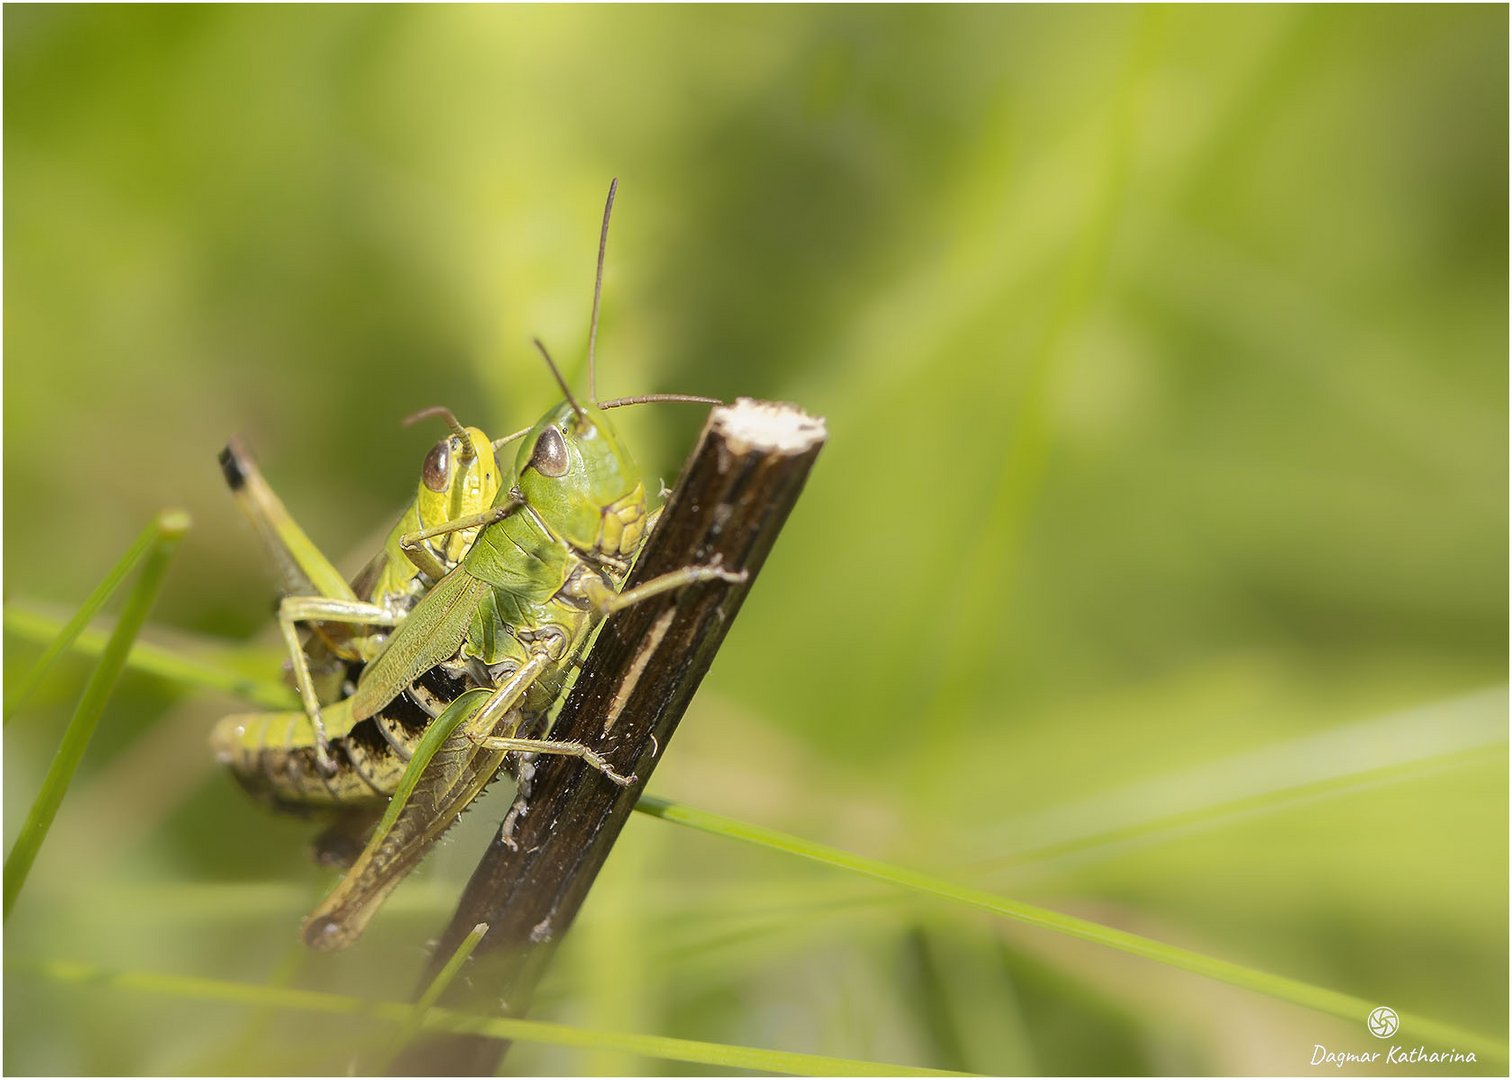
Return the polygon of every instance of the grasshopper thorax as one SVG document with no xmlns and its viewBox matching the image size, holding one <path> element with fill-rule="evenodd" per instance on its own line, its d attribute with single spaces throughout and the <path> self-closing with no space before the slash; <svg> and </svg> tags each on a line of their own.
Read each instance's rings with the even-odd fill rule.
<svg viewBox="0 0 1512 1080">
<path fill-rule="evenodd" d="M 619 556 L 631 554 L 642 530 L 636 526 L 645 516 L 645 496 L 638 469 L 603 412 L 595 407 L 565 402 L 552 410 L 526 435 L 518 459 L 518 491 L 550 531 L 579 551 Z"/>
</svg>

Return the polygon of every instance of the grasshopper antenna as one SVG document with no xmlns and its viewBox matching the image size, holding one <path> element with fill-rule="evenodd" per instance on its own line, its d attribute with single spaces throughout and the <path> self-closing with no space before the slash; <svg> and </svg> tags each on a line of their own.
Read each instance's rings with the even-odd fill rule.
<svg viewBox="0 0 1512 1080">
<path fill-rule="evenodd" d="M 466 440 L 468 436 L 466 430 L 453 413 L 446 406 L 432 406 L 420 410 L 404 418 L 401 422 L 402 426 L 409 427 L 423 420 L 438 417 L 442 419 L 455 435 Z"/>
<path fill-rule="evenodd" d="M 496 453 L 507 445 L 521 438 L 532 430 L 532 428 L 524 428 L 493 441 L 492 445 Z"/>
<path fill-rule="evenodd" d="M 675 394 L 667 393 L 665 394 L 648 394 L 595 402 L 596 407 L 606 410 L 634 405 L 653 403 L 686 403 L 716 405 L 725 404 L 721 399 L 699 395 Z"/>
<path fill-rule="evenodd" d="M 572 407 L 580 422 L 584 422 L 586 418 L 581 406 L 576 402 L 560 372 L 550 356 L 546 348 L 539 338 L 532 338 L 533 342 L 543 357 L 568 402 Z"/>
<path fill-rule="evenodd" d="M 610 219 L 618 182 L 617 176 L 611 181 L 604 211 L 599 244 L 588 348 L 588 378 L 590 399 L 596 398 L 596 378 L 595 357 L 596 337 L 599 317 L 606 248 Z"/>
<path fill-rule="evenodd" d="M 401 421 L 402 426 L 409 427 L 423 420 L 438 417 L 442 418 L 454 435 L 462 441 L 464 455 L 470 455 L 472 444 L 467 431 L 452 412 L 444 406 L 431 406 L 415 412 Z"/>
<path fill-rule="evenodd" d="M 593 403 L 600 409 L 611 409 L 634 405 L 653 403 L 686 403 L 716 405 L 725 404 L 721 399 L 699 395 L 669 394 L 650 394 L 609 400 Z M 492 441 L 495 452 L 529 433 L 533 429 L 527 427 Z"/>
</svg>

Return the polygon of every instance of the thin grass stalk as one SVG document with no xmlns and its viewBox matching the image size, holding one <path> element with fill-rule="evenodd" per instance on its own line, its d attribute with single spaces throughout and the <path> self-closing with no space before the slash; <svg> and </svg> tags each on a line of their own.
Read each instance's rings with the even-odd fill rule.
<svg viewBox="0 0 1512 1080">
<path fill-rule="evenodd" d="M 540 1021 L 473 1015 L 438 1006 L 428 1012 L 423 1029 L 586 1050 L 610 1050 L 637 1054 L 648 1058 L 725 1068 L 811 1076 L 962 1076 L 967 1074 L 887 1063 L 642 1034 L 599 1031 Z M 201 1002 L 222 1002 L 339 1016 L 373 1017 L 403 1025 L 413 1013 L 414 1003 L 370 1000 L 327 992 L 257 985 L 153 971 L 114 972 L 67 961 L 49 961 L 38 964 L 8 965 L 10 971 L 34 970 L 53 981 L 107 986 L 132 994 L 148 993 Z"/>
<path fill-rule="evenodd" d="M 399 1055 L 422 1029 L 429 1013 L 458 974 L 488 930 L 487 924 L 479 923 L 463 940 L 442 968 L 436 974 L 412 1008 L 409 1017 L 396 1034 L 385 1057 L 385 1072 L 392 1067 Z"/>
<path fill-rule="evenodd" d="M 125 662 L 128 668 L 158 677 L 178 685 L 220 691 L 270 709 L 281 710 L 298 707 L 298 699 L 292 688 L 280 681 L 246 675 L 239 670 L 203 656 L 191 655 L 145 641 L 136 641 Z M 2 615 L 6 632 L 41 644 L 53 640 L 64 625 L 62 620 L 25 605 L 6 605 Z M 70 645 L 72 650 L 86 656 L 98 656 L 104 652 L 113 627 L 84 629 Z M 259 650 L 256 655 L 263 660 L 265 651 Z M 282 654 L 266 652 L 268 658 Z"/>
<path fill-rule="evenodd" d="M 722 837 L 737 839 L 973 907 L 1036 927 L 1131 954 L 1341 1018 L 1361 1022 L 1381 1003 L 1227 961 L 1080 918 L 1004 897 L 779 832 L 650 796 L 641 796 L 636 808 L 641 812 Z M 1477 1051 L 1502 1064 L 1508 1061 L 1508 1046 L 1504 1040 L 1416 1014 L 1400 1013 L 1401 1024 L 1414 1038 L 1448 1048 Z"/>
<path fill-rule="evenodd" d="M 18 709 L 38 687 L 55 660 L 70 648 L 80 633 L 160 536 L 161 521 L 153 521 L 142 531 L 122 558 L 107 574 L 47 646 L 43 653 L 12 694 L 7 696 L 4 704 L 3 721 L 6 725 Z"/>
<path fill-rule="evenodd" d="M 130 649 L 154 602 L 172 556 L 189 527 L 189 518 L 184 512 L 172 511 L 161 514 L 152 527 L 152 538 L 144 565 L 123 607 L 122 614 L 86 686 L 36 798 L 4 866 L 3 917 L 7 919 L 21 891 L 126 662 Z"/>
</svg>

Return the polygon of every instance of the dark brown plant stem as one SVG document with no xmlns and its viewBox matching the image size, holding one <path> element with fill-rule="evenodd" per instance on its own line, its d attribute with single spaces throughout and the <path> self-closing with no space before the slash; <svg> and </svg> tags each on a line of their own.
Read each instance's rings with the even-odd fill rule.
<svg viewBox="0 0 1512 1080">
<path fill-rule="evenodd" d="M 574 758 L 540 757 L 534 764 L 527 799 L 517 802 L 504 842 L 496 832 L 435 949 L 421 988 L 479 923 L 489 926 L 466 968 L 442 998 L 445 1005 L 491 1015 L 524 1016 L 539 977 L 575 916 L 711 662 L 796 500 L 825 438 L 824 424 L 792 406 L 743 399 L 714 411 L 626 588 L 687 566 L 714 565 L 747 575 L 740 584 L 716 581 L 692 585 L 630 606 L 607 619 L 552 731 L 552 738 L 580 742 L 604 755 L 616 770 L 638 778 L 624 789 Z M 494 1072 L 510 1044 L 478 1036 L 433 1035 L 420 1038 L 394 1062 L 394 1074 L 481 1075 Z"/>
</svg>

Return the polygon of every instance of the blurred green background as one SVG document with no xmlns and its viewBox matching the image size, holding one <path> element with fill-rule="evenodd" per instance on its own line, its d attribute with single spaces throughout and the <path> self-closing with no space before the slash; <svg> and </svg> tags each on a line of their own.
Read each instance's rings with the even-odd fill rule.
<svg viewBox="0 0 1512 1080">
<path fill-rule="evenodd" d="M 153 641 L 220 640 L 272 677 L 271 577 L 214 464 L 223 440 L 241 433 L 304 527 L 355 571 L 411 492 L 434 430 L 399 428 L 403 415 L 438 402 L 498 434 L 531 422 L 556 394 L 527 341 L 539 333 L 581 387 L 596 234 L 607 181 L 620 176 L 599 345 L 601 394 L 677 391 L 790 399 L 828 418 L 832 441 L 651 791 L 1505 1039 L 1507 1027 L 1508 12 L 1503 6 L 1257 8 L 9 7 L 5 9 L 4 562 L 6 603 L 70 610 L 160 508 L 184 506 L 196 522 L 153 615 Z M 537 1016 L 583 1026 L 992 1073 L 1257 1073 L 1306 1071 L 1313 1048 L 1374 1049 L 1359 1025 L 714 837 L 633 819 L 544 989 Z M 8 1073 L 345 1072 L 383 1025 L 55 980 L 29 965 L 48 960 L 405 999 L 499 806 L 472 813 L 347 955 L 303 955 L 296 926 L 332 878 L 304 860 L 305 828 L 254 809 L 208 759 L 204 733 L 241 702 L 128 672 L 6 930 L 5 1068 Z M 89 667 L 69 659 L 5 733 L 5 843 L 12 842 Z M 672 482 L 702 414 L 670 406 L 616 415 L 649 472 Z M 512 1072 L 704 1072 L 704 1067 L 519 1044 Z M 7 683 L 31 665 L 37 646 L 7 634 Z"/>
</svg>

